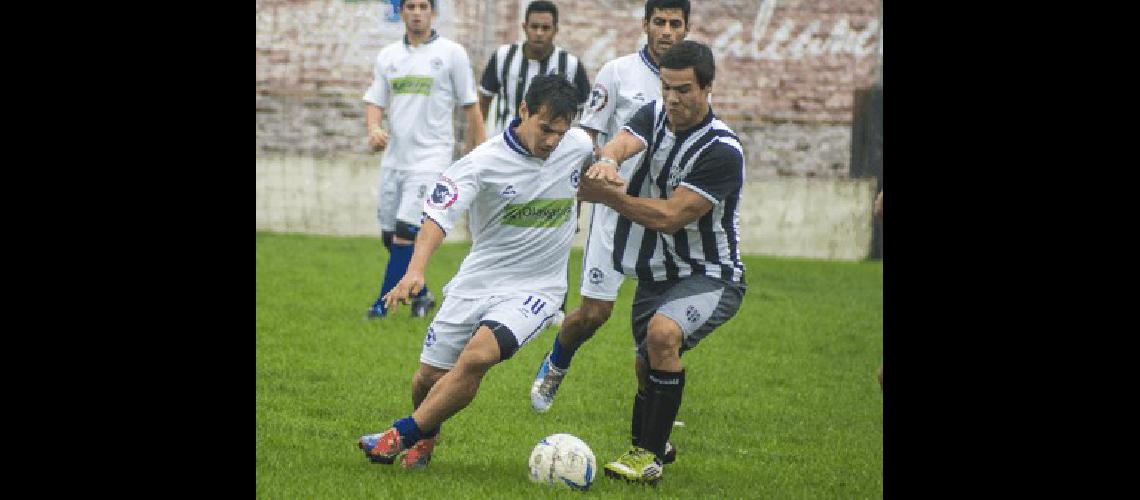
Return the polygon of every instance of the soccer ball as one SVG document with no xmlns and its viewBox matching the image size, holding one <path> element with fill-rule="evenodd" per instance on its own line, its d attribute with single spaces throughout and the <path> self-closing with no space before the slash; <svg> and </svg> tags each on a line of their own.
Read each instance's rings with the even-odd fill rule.
<svg viewBox="0 0 1140 500">
<path fill-rule="evenodd" d="M 580 439 L 570 434 L 561 433 L 544 437 L 532 450 L 529 461 L 529 477 L 532 482 L 554 485 L 561 485 L 578 490 L 587 490 L 593 481 L 596 470 L 596 462 L 594 454 L 587 444 Z"/>
</svg>

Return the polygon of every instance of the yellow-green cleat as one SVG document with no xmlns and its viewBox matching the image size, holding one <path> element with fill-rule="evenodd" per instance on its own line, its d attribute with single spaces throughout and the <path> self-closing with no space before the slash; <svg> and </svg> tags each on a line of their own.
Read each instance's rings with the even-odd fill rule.
<svg viewBox="0 0 1140 500">
<path fill-rule="evenodd" d="M 632 446 L 629 450 L 614 461 L 607 463 L 604 467 L 606 477 L 617 479 L 622 479 L 628 482 L 655 485 L 662 475 L 663 467 L 653 452 L 637 446 Z"/>
</svg>

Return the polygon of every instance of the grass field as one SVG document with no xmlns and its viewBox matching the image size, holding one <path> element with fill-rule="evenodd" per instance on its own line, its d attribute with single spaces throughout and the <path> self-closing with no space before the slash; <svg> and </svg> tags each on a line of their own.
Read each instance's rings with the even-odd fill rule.
<svg viewBox="0 0 1140 500">
<path fill-rule="evenodd" d="M 539 416 L 531 411 L 528 394 L 535 370 L 557 331 L 549 329 L 487 375 L 474 402 L 444 425 L 431 466 L 418 472 L 368 463 L 354 444 L 360 435 L 380 431 L 411 412 L 410 381 L 430 318 L 410 319 L 406 308 L 379 322 L 364 322 L 363 314 L 377 292 L 387 256 L 377 238 L 350 238 L 260 233 L 256 235 L 256 493 L 258 498 L 621 498 L 645 494 L 644 487 L 612 481 L 600 474 L 589 492 L 558 491 L 528 482 L 526 462 L 533 444 L 546 435 L 564 431 L 579 436 L 591 446 L 600 466 L 627 449 L 630 410 L 635 389 L 629 310 L 635 282 L 626 280 L 611 320 L 579 352 L 550 412 Z M 746 256 L 749 289 L 740 312 L 684 357 L 686 386 L 678 419 L 686 424 L 671 435 L 680 453 L 651 494 L 664 498 L 880 498 L 883 492 L 882 396 L 874 376 L 882 357 L 882 262 L 838 262 Z M 460 264 L 468 245 L 444 245 L 434 258 L 427 279 L 436 295 Z M 578 305 L 580 250 L 571 255 L 569 310 Z"/>
</svg>

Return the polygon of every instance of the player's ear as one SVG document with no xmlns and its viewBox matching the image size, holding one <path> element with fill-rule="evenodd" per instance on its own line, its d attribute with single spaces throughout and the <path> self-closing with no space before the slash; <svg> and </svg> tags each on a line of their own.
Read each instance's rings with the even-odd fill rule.
<svg viewBox="0 0 1140 500">
<path fill-rule="evenodd" d="M 528 118 L 529 112 L 526 101 L 522 100 L 519 106 L 518 112 L 520 119 L 520 121 L 524 121 Z"/>
</svg>

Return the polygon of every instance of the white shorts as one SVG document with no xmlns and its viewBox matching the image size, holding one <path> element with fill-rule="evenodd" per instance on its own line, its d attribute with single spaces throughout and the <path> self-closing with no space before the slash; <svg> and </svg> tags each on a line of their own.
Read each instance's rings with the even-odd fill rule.
<svg viewBox="0 0 1140 500">
<path fill-rule="evenodd" d="M 580 292 L 582 296 L 600 300 L 615 301 L 617 297 L 624 278 L 620 272 L 614 269 L 613 260 L 613 238 L 619 213 L 601 203 L 595 203 L 592 208 L 588 237 L 583 256 L 583 261 Z"/>
<path fill-rule="evenodd" d="M 440 173 L 413 170 L 381 169 L 381 173 L 379 199 L 377 215 L 381 231 L 395 231 L 397 221 L 401 221 L 419 227 L 422 220 L 423 204 L 429 189 L 433 186 Z"/>
<path fill-rule="evenodd" d="M 465 298 L 448 295 L 444 300 L 427 331 L 420 357 L 420 362 L 445 370 L 451 370 L 463 350 L 483 321 L 495 321 L 509 329 L 517 343 L 516 351 L 544 331 L 561 306 L 560 302 L 544 295 L 520 292 L 479 298 Z M 504 360 L 515 353 L 504 353 Z"/>
</svg>

